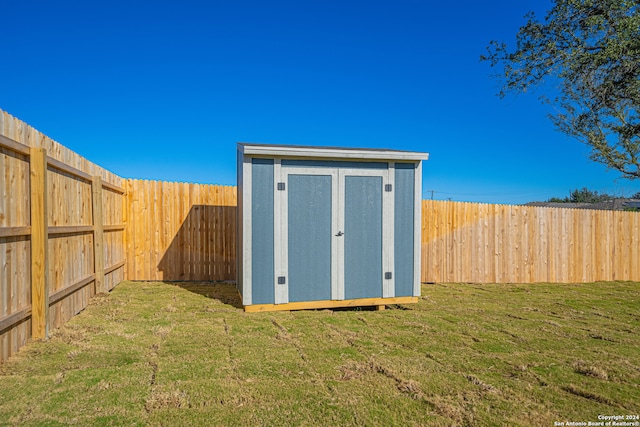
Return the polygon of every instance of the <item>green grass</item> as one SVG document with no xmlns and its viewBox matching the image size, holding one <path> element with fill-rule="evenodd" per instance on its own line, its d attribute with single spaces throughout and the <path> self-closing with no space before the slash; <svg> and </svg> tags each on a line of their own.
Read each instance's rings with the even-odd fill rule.
<svg viewBox="0 0 640 427">
<path fill-rule="evenodd" d="M 245 314 L 231 284 L 183 284 L 123 282 L 110 294 L 96 296 L 86 310 L 54 333 L 49 341 L 31 343 L 0 367 L 0 425 L 52 426 L 65 425 L 470 425 L 551 426 L 556 421 L 597 421 L 598 415 L 640 414 L 640 283 L 624 283 L 505 285 L 424 285 L 419 304 L 389 307 L 386 311 L 350 310 L 327 310 Z"/>
</svg>

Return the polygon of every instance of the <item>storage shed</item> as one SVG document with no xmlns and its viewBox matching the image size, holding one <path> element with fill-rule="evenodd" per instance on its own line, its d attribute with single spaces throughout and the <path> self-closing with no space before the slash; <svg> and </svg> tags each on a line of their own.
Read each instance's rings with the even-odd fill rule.
<svg viewBox="0 0 640 427">
<path fill-rule="evenodd" d="M 421 202 L 422 161 L 428 158 L 428 153 L 393 150 L 271 145 L 241 143 L 237 145 L 238 206 L 237 285 L 246 311 L 264 311 L 355 306 L 381 306 L 392 304 L 417 302 L 420 292 Z"/>
</svg>

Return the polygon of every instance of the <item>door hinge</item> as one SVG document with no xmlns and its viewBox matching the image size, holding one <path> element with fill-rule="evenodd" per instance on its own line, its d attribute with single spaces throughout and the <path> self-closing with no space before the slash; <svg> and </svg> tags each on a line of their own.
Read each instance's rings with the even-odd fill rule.
<svg viewBox="0 0 640 427">
<path fill-rule="evenodd" d="M 285 183 L 283 182 L 278 182 L 277 185 L 277 190 L 282 191 L 286 190 L 285 189 Z"/>
<path fill-rule="evenodd" d="M 392 190 L 392 184 L 385 184 L 385 191 L 387 192 L 391 192 Z"/>
<path fill-rule="evenodd" d="M 385 279 L 388 280 L 392 279 L 392 272 L 385 272 Z"/>
<path fill-rule="evenodd" d="M 286 284 L 286 280 L 285 276 L 278 276 L 277 281 L 277 283 L 281 285 Z"/>
</svg>

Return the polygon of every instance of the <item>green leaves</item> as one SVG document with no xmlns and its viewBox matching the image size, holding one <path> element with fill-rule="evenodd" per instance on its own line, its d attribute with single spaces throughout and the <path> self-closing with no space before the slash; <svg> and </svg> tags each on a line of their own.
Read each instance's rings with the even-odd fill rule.
<svg viewBox="0 0 640 427">
<path fill-rule="evenodd" d="M 560 131 L 578 139 L 592 148 L 592 159 L 620 172 L 627 179 L 640 178 L 639 150 L 640 146 L 640 2 L 636 0 L 556 0 L 553 7 L 541 23 L 532 12 L 526 16 L 527 22 L 516 35 L 516 48 L 512 52 L 504 43 L 492 41 L 487 48 L 488 54 L 480 57 L 499 69 L 498 76 L 505 82 L 499 94 L 502 98 L 509 92 L 526 92 L 531 86 L 539 86 L 554 95 L 551 103 L 560 112 L 551 117 Z"/>
</svg>

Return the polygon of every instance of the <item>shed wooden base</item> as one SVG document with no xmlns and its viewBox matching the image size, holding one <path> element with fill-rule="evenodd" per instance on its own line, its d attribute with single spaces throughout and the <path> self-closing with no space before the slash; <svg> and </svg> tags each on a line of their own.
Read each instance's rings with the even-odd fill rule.
<svg viewBox="0 0 640 427">
<path fill-rule="evenodd" d="M 384 306 L 390 304 L 406 304 L 418 302 L 418 297 L 394 297 L 390 298 L 369 298 L 345 300 L 329 300 L 285 303 L 286 304 L 259 304 L 244 306 L 245 312 L 258 312 L 281 311 L 286 311 L 310 309 L 340 308 L 349 307 L 372 306 L 377 306 L 378 310 L 383 309 Z"/>
</svg>

